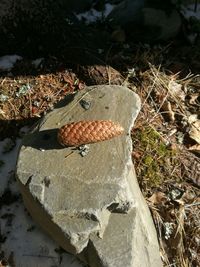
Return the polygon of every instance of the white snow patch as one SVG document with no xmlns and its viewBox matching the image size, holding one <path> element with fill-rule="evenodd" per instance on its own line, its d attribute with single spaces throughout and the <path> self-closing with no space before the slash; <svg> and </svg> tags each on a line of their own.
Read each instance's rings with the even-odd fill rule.
<svg viewBox="0 0 200 267">
<path fill-rule="evenodd" d="M 9 143 L 11 139 L 7 138 L 0 142 L 0 160 L 5 163 L 0 168 L 0 198 L 7 188 L 12 194 L 19 197 L 12 204 L 1 203 L 0 214 L 0 230 L 2 239 L 0 252 L 4 254 L 5 260 L 12 259 L 11 265 L 23 267 L 41 267 L 59 266 L 62 267 L 84 267 L 76 257 L 65 252 L 57 253 L 55 249 L 59 250 L 59 245 L 54 242 L 50 237 L 39 228 L 28 214 L 24 206 L 18 186 L 14 176 L 18 154 L 21 143 L 21 138 L 16 139 L 16 144 L 11 151 L 4 153 L 5 148 L 9 150 Z M 29 127 L 23 127 L 20 132 L 23 133 L 29 131 Z"/>
<path fill-rule="evenodd" d="M 103 13 L 104 15 L 104 17 L 106 17 L 110 14 L 113 9 L 114 9 L 115 5 L 112 5 L 108 3 L 106 5 L 105 3 L 105 8 Z"/>
<path fill-rule="evenodd" d="M 191 4 L 187 6 L 182 6 L 181 12 L 186 19 L 188 19 L 192 17 L 196 18 L 196 19 L 200 20 L 200 4 L 197 4 L 197 9 L 196 11 L 194 10 L 195 6 L 194 4 Z"/>
<path fill-rule="evenodd" d="M 10 177 L 11 176 L 12 176 L 15 170 L 18 153 L 21 142 L 21 139 L 17 139 L 16 141 L 16 145 L 15 146 L 11 151 L 4 153 L 5 148 L 11 140 L 8 138 L 7 138 L 0 142 L 0 162 L 1 160 L 0 167 L 0 197 L 2 196 L 8 184 Z"/>
<path fill-rule="evenodd" d="M 33 64 L 35 68 L 38 68 L 44 59 L 45 58 L 38 58 L 32 61 L 32 66 Z"/>
<path fill-rule="evenodd" d="M 183 6 L 181 8 L 181 12 L 185 19 L 190 20 L 190 19 L 194 19 L 194 21 L 197 20 L 197 23 L 200 23 L 200 4 L 196 4 L 198 5 L 195 7 L 195 4 L 189 4 L 191 5 Z M 193 44 L 195 43 L 196 39 L 198 36 L 198 32 L 194 31 L 187 35 L 187 37 L 190 43 Z M 196 8 L 196 10 L 194 9 Z"/>
<path fill-rule="evenodd" d="M 115 6 L 116 5 L 112 5 L 108 3 L 104 5 L 106 6 L 105 7 L 103 11 L 97 11 L 96 9 L 92 8 L 90 10 L 83 13 L 75 14 L 79 21 L 84 20 L 87 25 L 91 24 L 97 21 L 103 19 L 101 18 L 106 18 L 111 12 Z"/>
<path fill-rule="evenodd" d="M 0 57 L 0 70 L 3 71 L 10 71 L 13 67 L 17 60 L 22 60 L 22 57 L 18 55 L 7 55 Z"/>
<path fill-rule="evenodd" d="M 5 257 L 8 259 L 11 254 L 13 254 L 13 259 L 15 266 L 26 267 L 28 266 L 31 267 L 39 266 L 44 267 L 55 266 L 66 267 L 82 267 L 81 263 L 73 256 L 67 253 L 58 254 L 54 249 L 59 249 L 59 246 L 36 225 L 28 214 L 24 208 L 23 204 L 22 199 L 20 199 L 11 205 L 7 206 L 3 206 L 0 211 L 1 223 L 1 235 L 6 238 L 5 242 L 1 244 L 1 249 L 4 253 Z"/>
<path fill-rule="evenodd" d="M 196 39 L 198 36 L 198 34 L 196 33 L 192 33 L 188 35 L 187 36 L 187 37 L 191 44 L 194 44 L 196 40 Z"/>
</svg>

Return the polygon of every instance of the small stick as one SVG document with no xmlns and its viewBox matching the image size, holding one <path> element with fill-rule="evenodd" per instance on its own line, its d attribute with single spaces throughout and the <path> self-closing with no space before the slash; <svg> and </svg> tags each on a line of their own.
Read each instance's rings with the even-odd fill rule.
<svg viewBox="0 0 200 267">
<path fill-rule="evenodd" d="M 74 153 L 74 151 L 72 151 L 67 155 L 66 154 L 65 158 L 69 157 L 70 155 Z"/>
</svg>

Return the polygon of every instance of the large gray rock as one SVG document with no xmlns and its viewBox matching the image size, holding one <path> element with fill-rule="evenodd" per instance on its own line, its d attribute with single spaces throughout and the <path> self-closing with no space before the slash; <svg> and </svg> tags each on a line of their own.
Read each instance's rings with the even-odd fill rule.
<svg viewBox="0 0 200 267">
<path fill-rule="evenodd" d="M 171 3 L 171 1 L 165 1 L 161 2 L 156 0 L 124 0 L 115 7 L 109 15 L 107 19 L 114 27 L 122 27 L 126 32 L 128 37 L 133 39 L 136 41 L 153 42 L 163 40 L 167 40 L 177 35 L 180 30 L 181 26 L 181 18 L 180 14 L 176 11 L 175 7 Z"/>
<path fill-rule="evenodd" d="M 127 257 L 128 259 L 124 266 L 133 266 L 133 262 L 140 262 L 139 258 L 144 252 L 143 259 L 148 263 L 144 266 L 153 266 L 148 258 L 155 259 L 160 262 L 155 231 L 147 208 L 141 195 L 138 197 L 139 188 L 136 182 L 136 178 L 132 171 L 131 151 L 132 147 L 130 131 L 140 108 L 140 101 L 137 95 L 124 87 L 116 86 L 94 86 L 79 92 L 71 102 L 63 105 L 48 114 L 35 132 L 25 137 L 19 156 L 17 168 L 17 175 L 25 205 L 35 220 L 66 250 L 74 254 L 83 253 L 79 256 L 93 267 L 100 266 L 121 266 L 113 264 L 114 260 L 109 257 L 108 249 L 113 250 L 113 255 L 117 255 L 121 240 L 119 240 L 118 246 L 111 247 L 116 238 L 110 239 L 113 234 L 110 229 L 116 229 L 118 217 L 126 224 L 120 226 L 119 239 L 124 238 L 123 242 L 129 251 L 130 256 L 121 255 L 121 263 Z M 125 132 L 122 136 L 106 141 L 90 145 L 89 153 L 83 158 L 79 150 L 70 148 L 62 148 L 56 141 L 57 128 L 71 121 L 84 120 L 109 119 L 119 122 L 124 128 Z M 139 254 L 135 254 L 135 244 L 142 239 L 144 243 L 141 247 Z M 125 239 L 130 231 L 130 239 Z M 127 233 L 123 238 L 123 230 Z M 96 255 L 89 251 L 97 251 Z M 147 226 L 145 221 L 150 221 Z M 92 260 L 91 255 L 96 259 Z M 135 230 L 130 230 L 129 226 Z M 155 250 L 151 250 L 154 245 Z M 108 247 L 107 251 L 103 248 Z M 98 255 L 102 255 L 103 259 Z"/>
</svg>

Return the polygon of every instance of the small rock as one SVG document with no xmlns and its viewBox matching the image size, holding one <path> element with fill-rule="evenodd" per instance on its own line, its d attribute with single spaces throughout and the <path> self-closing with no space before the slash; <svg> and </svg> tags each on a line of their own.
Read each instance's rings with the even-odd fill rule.
<svg viewBox="0 0 200 267">
<path fill-rule="evenodd" d="M 78 148 L 79 149 L 79 153 L 82 157 L 86 156 L 89 152 L 89 145 L 83 145 Z"/>
<path fill-rule="evenodd" d="M 84 99 L 83 99 L 81 100 L 80 101 L 80 105 L 86 110 L 88 110 L 90 108 L 91 104 L 91 102 Z"/>
</svg>

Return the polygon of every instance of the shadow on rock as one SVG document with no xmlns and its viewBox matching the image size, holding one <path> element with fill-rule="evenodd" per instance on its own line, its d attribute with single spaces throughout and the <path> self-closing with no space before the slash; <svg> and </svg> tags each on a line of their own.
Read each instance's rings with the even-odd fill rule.
<svg viewBox="0 0 200 267">
<path fill-rule="evenodd" d="M 64 148 L 57 142 L 57 133 L 58 129 L 56 128 L 52 129 L 50 129 L 36 132 L 29 134 L 25 137 L 23 141 L 23 145 L 28 147 L 28 146 L 42 151 L 43 150 L 47 150 L 60 149 Z"/>
</svg>

